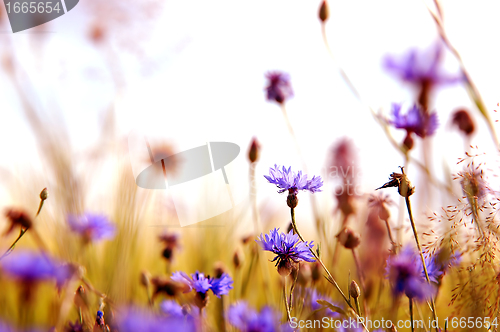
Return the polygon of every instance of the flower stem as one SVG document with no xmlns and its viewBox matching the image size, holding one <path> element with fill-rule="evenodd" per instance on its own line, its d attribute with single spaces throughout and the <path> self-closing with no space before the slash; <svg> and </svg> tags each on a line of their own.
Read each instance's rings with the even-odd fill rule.
<svg viewBox="0 0 500 332">
<path fill-rule="evenodd" d="M 289 307 L 286 294 L 286 277 L 283 277 L 283 296 L 287 318 L 288 322 L 291 322 L 291 316 Z"/>
<path fill-rule="evenodd" d="M 328 278 L 327 279 L 330 283 L 334 285 L 337 290 L 341 295 L 344 300 L 349 307 L 355 312 L 355 309 L 343 292 L 323 262 L 315 251 L 311 248 L 309 248 L 310 251 L 315 258 L 321 265 L 327 274 Z M 295 217 L 294 208 L 291 208 L 291 216 L 292 226 L 295 232 L 299 237 L 302 242 L 306 242 L 299 231 L 295 221 Z M 368 330 L 363 322 L 362 321 L 362 325 L 365 330 L 368 331 Z"/>
<path fill-rule="evenodd" d="M 411 327 L 411 331 L 414 332 L 414 328 L 413 313 L 413 302 L 411 298 L 409 298 L 409 307 L 410 315 Z"/>
<path fill-rule="evenodd" d="M 425 261 L 418 236 L 415 224 L 413 217 L 412 212 L 409 196 L 407 196 L 406 198 L 405 196 L 406 204 L 412 228 L 417 246 L 421 259 L 426 279 L 429 284 L 431 284 L 426 265 Z M 438 321 L 436 319 L 435 304 L 433 299 L 431 295 L 431 309 L 434 321 Z M 438 331 L 438 327 L 436 327 L 436 331 Z"/>
</svg>

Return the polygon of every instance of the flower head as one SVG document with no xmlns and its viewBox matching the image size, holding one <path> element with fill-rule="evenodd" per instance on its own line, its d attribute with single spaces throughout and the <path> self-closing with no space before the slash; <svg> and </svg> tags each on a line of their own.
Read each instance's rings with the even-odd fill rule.
<svg viewBox="0 0 500 332">
<path fill-rule="evenodd" d="M 10 223 L 10 225 L 5 234 L 6 235 L 10 234 L 18 225 L 21 229 L 28 229 L 32 224 L 32 220 L 28 213 L 25 211 L 21 209 L 15 208 L 9 208 L 5 210 L 5 215 L 8 219 Z"/>
<path fill-rule="evenodd" d="M 401 129 L 405 129 L 408 134 L 414 133 L 422 138 L 433 135 L 438 127 L 438 123 L 437 114 L 435 113 L 430 114 L 422 109 L 422 108 L 415 104 L 412 108 L 411 107 L 405 115 L 401 114 L 401 108 L 402 108 L 400 104 L 393 104 L 392 109 L 393 120 L 391 122 L 396 128 Z"/>
<path fill-rule="evenodd" d="M 88 213 L 80 216 L 72 215 L 68 215 L 68 223 L 72 231 L 82 236 L 85 242 L 96 241 L 114 238 L 116 231 L 116 227 L 106 216 L 102 215 Z"/>
<path fill-rule="evenodd" d="M 1 268 L 4 273 L 16 279 L 18 279 L 24 282 L 36 282 L 50 280 L 54 280 L 61 278 L 59 274 L 63 265 L 58 264 L 55 260 L 44 254 L 27 251 L 15 251 L 2 260 Z"/>
<path fill-rule="evenodd" d="M 266 306 L 264 307 L 258 312 L 253 308 L 249 306 L 247 302 L 241 301 L 231 306 L 227 312 L 227 316 L 229 323 L 241 331 L 248 332 L 270 332 L 287 331 L 291 330 L 287 324 L 282 326 L 280 323 L 281 314 L 270 307 Z"/>
<path fill-rule="evenodd" d="M 213 294 L 220 298 L 221 295 L 227 295 L 230 289 L 232 289 L 233 280 L 227 273 L 223 273 L 220 278 L 211 278 L 197 271 L 189 277 L 186 273 L 181 271 L 179 272 L 174 272 L 171 278 L 172 280 L 183 284 L 187 286 L 187 292 L 194 290 L 198 293 L 206 294 L 210 289 Z"/>
<path fill-rule="evenodd" d="M 386 271 L 393 287 L 393 294 L 398 295 L 405 293 L 410 298 L 419 300 L 423 300 L 433 295 L 434 291 L 434 287 L 430 285 L 426 282 L 425 273 L 420 259 L 414 251 L 410 248 L 406 246 L 398 255 L 389 257 Z M 436 281 L 436 274 L 429 274 L 429 278 L 433 281 Z"/>
<path fill-rule="evenodd" d="M 311 193 L 320 192 L 323 185 L 323 182 L 320 176 L 314 176 L 309 180 L 307 175 L 303 175 L 301 170 L 297 174 L 291 171 L 291 166 L 287 169 L 284 165 L 280 170 L 280 166 L 276 165 L 273 169 L 272 166 L 269 171 L 269 176 L 265 175 L 264 176 L 270 183 L 275 184 L 279 188 L 278 192 L 282 193 L 288 190 L 291 193 L 296 193 L 300 190 L 307 190 L 311 192 Z"/>
<path fill-rule="evenodd" d="M 386 69 L 392 72 L 401 79 L 408 82 L 421 85 L 429 83 L 434 84 L 443 84 L 456 83 L 463 79 L 461 75 L 454 75 L 446 74 L 440 71 L 439 65 L 442 55 L 443 48 L 442 44 L 438 43 L 430 50 L 424 52 L 413 49 L 409 51 L 406 55 L 398 59 L 392 56 L 387 56 L 384 60 L 384 65 Z"/>
<path fill-rule="evenodd" d="M 297 234 L 293 234 L 293 230 L 287 234 L 278 231 L 280 230 L 276 228 L 271 230 L 269 234 L 260 235 L 259 240 L 256 240 L 264 250 L 273 252 L 276 256 L 272 261 L 276 261 L 276 265 L 280 274 L 288 275 L 296 264 L 301 261 L 314 262 L 315 260 L 310 250 L 313 246 L 313 242 L 301 242 Z"/>
<path fill-rule="evenodd" d="M 270 72 L 266 73 L 266 77 L 268 80 L 268 84 L 266 88 L 267 96 L 268 101 L 275 101 L 280 104 L 282 104 L 289 98 L 293 97 L 293 91 L 290 82 L 290 78 L 288 74 L 281 72 L 278 71 L 274 72 Z"/>
</svg>

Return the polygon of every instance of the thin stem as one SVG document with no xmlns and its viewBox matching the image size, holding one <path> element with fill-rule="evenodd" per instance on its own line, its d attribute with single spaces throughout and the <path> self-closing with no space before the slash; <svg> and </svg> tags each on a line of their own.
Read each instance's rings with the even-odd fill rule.
<svg viewBox="0 0 500 332">
<path fill-rule="evenodd" d="M 283 296 L 287 318 L 288 322 L 291 322 L 291 316 L 289 307 L 286 294 L 286 277 L 283 277 Z"/>
<path fill-rule="evenodd" d="M 436 15 L 427 4 L 425 4 L 428 10 L 435 22 L 439 34 L 442 40 L 458 61 L 463 75 L 466 81 L 469 95 L 474 102 L 485 119 L 486 122 L 496 148 L 499 149 L 500 146 L 497 134 L 493 123 L 487 111 L 484 101 L 466 68 L 460 54 L 450 41 L 443 26 L 442 13 L 438 0 L 434 0 L 439 14 Z"/>
<path fill-rule="evenodd" d="M 28 227 L 23 230 L 22 228 L 19 235 L 16 239 L 12 244 L 0 258 L 1 261 L 4 257 L 5 257 L 10 254 L 10 253 L 14 248 L 17 243 L 24 235 L 28 230 L 31 227 Z M 39 205 L 35 218 L 39 215 L 41 211 L 44 204 L 44 199 L 41 199 Z"/>
<path fill-rule="evenodd" d="M 352 251 L 353 258 L 358 272 L 358 276 L 360 280 L 361 287 L 363 291 L 363 305 L 365 316 L 369 317 L 368 310 L 368 306 L 367 306 L 365 294 L 366 294 L 365 280 L 363 272 L 356 253 L 354 248 L 350 251 Z"/>
<path fill-rule="evenodd" d="M 409 309 L 410 313 L 411 327 L 411 331 L 414 332 L 414 328 L 413 311 L 413 302 L 411 298 L 409 298 Z"/>
<path fill-rule="evenodd" d="M 344 300 L 349 307 L 355 311 L 355 309 L 352 305 L 349 300 L 345 295 L 323 262 L 317 254 L 313 249 L 314 248 L 309 248 L 310 251 L 315 258 L 321 265 L 327 274 L 328 277 L 327 280 L 334 285 L 337 290 L 341 295 Z M 295 232 L 299 237 L 302 242 L 306 242 L 299 231 L 295 221 L 295 217 L 294 208 L 291 208 L 291 216 L 292 226 Z M 368 330 L 363 322 L 361 324 L 366 331 L 369 331 Z"/>
<path fill-rule="evenodd" d="M 417 246 L 421 259 L 426 279 L 429 284 L 431 284 L 431 282 L 428 273 L 425 261 L 418 236 L 415 224 L 413 217 L 412 212 L 409 196 L 407 196 L 406 198 L 405 196 L 406 204 L 412 228 Z M 434 321 L 436 321 L 435 303 L 431 295 L 431 309 L 433 316 Z M 436 326 L 436 331 L 438 331 L 438 329 Z"/>
<path fill-rule="evenodd" d="M 385 222 L 389 238 L 391 243 L 393 247 L 393 253 L 396 254 L 397 254 L 397 244 L 394 240 L 391 229 L 387 218 L 385 221 Z"/>
<path fill-rule="evenodd" d="M 292 299 L 293 294 L 296 284 L 299 272 L 300 265 L 298 264 L 297 263 L 297 267 L 294 279 L 293 278 L 293 282 L 291 286 L 289 300 L 289 305 L 290 311 L 291 311 L 293 307 L 293 303 Z"/>
<path fill-rule="evenodd" d="M 357 298 L 354 298 L 355 305 L 356 307 L 356 311 L 359 316 L 361 316 L 361 312 L 359 302 Z"/>
</svg>

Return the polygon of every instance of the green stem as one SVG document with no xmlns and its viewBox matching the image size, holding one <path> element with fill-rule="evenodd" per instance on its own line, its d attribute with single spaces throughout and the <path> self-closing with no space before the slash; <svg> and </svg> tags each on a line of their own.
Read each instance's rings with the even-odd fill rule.
<svg viewBox="0 0 500 332">
<path fill-rule="evenodd" d="M 287 299 L 286 292 L 286 277 L 283 277 L 283 296 L 287 318 L 288 322 L 291 322 L 291 317 L 290 310 Z"/>
<path fill-rule="evenodd" d="M 413 302 L 411 298 L 409 298 L 409 309 L 410 313 L 411 327 L 411 331 L 414 332 L 414 328 L 413 313 Z"/>
<path fill-rule="evenodd" d="M 421 259 L 426 279 L 429 284 L 431 284 L 431 282 L 428 273 L 425 261 L 418 236 L 415 224 L 412 213 L 412 211 L 410 202 L 409 197 L 405 197 L 406 203 L 407 208 L 412 228 L 417 246 Z M 433 316 L 434 321 L 436 321 L 436 316 L 434 299 L 433 299 L 431 295 L 431 309 Z M 438 327 L 436 327 L 436 331 L 438 331 Z"/>
</svg>

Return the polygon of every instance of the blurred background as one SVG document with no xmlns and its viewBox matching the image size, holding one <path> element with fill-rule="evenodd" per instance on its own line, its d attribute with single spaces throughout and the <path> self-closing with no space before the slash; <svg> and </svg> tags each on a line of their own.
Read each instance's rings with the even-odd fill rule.
<svg viewBox="0 0 500 332">
<path fill-rule="evenodd" d="M 66 213 L 99 212 L 130 221 L 134 231 L 154 234 L 167 228 L 180 228 L 168 192 L 151 193 L 135 186 L 128 146 L 129 134 L 136 129 L 146 133 L 168 154 L 189 149 L 215 140 L 233 142 L 241 147 L 240 157 L 245 161 L 252 138 L 256 137 L 261 144 L 260 158 L 255 167 L 258 209 L 266 232 L 273 226 L 286 228 L 289 217 L 285 194 L 281 195 L 263 177 L 274 164 L 291 166 L 294 171 L 306 168 L 309 175 L 321 175 L 325 180 L 324 191 L 314 195 L 322 215 L 331 218 L 337 203 L 332 194 L 336 182 L 328 177 L 333 147 L 345 136 L 353 141 L 358 158 L 355 167 L 359 175 L 359 193 L 370 193 L 387 181 L 388 175 L 406 163 L 404 157 L 390 142 L 366 104 L 383 117 L 389 118 L 392 103 L 413 104 L 419 90 L 390 74 L 383 66 L 385 56 L 402 57 L 414 48 L 425 53 L 439 41 L 436 26 L 426 6 L 435 11 L 434 2 L 413 0 L 349 1 L 330 1 L 330 18 L 325 26 L 326 38 L 336 61 L 327 52 L 318 15 L 320 1 L 268 1 L 237 2 L 231 1 L 81 0 L 75 8 L 60 18 L 32 29 L 12 34 L 3 4 L 0 15 L 0 148 L 0 207 L 17 206 L 36 211 L 39 190 L 47 186 L 51 195 L 44 208 L 38 229 L 63 237 L 57 230 Z M 442 0 L 444 28 L 481 94 L 493 122 L 498 119 L 500 63 L 498 59 L 500 32 L 496 24 L 500 5 L 495 1 Z M 423 163 L 424 144 L 431 157 L 428 167 L 438 181 L 448 182 L 448 173 L 461 169 L 455 164 L 467 148 L 463 136 L 451 124 L 450 114 L 461 108 L 469 110 L 477 127 L 470 141 L 481 152 L 496 151 L 487 125 L 462 84 L 436 86 L 429 107 L 438 114 L 439 128 L 434 136 L 416 141 L 410 155 Z M 286 111 L 304 158 L 299 155 L 279 105 L 266 100 L 266 73 L 275 70 L 289 73 L 294 96 L 286 102 Z M 427 196 L 428 180 L 422 171 L 410 162 L 407 171 L 416 186 L 417 220 L 451 202 L 447 195 Z M 232 228 L 237 219 L 238 235 L 243 236 L 253 231 L 251 209 L 244 203 L 229 222 L 210 224 Z M 300 204 L 296 212 L 308 237 L 313 234 L 310 204 Z M 440 63 L 444 72 L 457 75 L 460 71 L 459 61 L 446 50 Z M 366 103 L 361 103 L 345 83 L 338 69 L 341 65 Z M 397 143 L 403 142 L 404 130 L 389 129 Z M 213 251 L 229 260 L 232 253 L 216 246 Z M 213 230 L 190 230 L 198 236 L 209 236 Z M 248 185 L 241 185 L 238 195 L 245 198 L 249 191 Z M 139 221 L 142 208 L 149 209 L 150 216 Z M 388 195 L 396 202 L 401 201 L 395 190 Z M 6 249 L 13 239 L 7 238 L 0 247 Z M 59 239 L 59 248 L 64 248 L 68 239 Z M 200 258 L 192 266 L 207 264 Z M 139 260 L 134 260 L 137 269 L 131 275 L 140 270 Z M 310 194 L 299 197 L 308 203 Z M 8 227 L 1 219 L 0 228 Z"/>
</svg>

